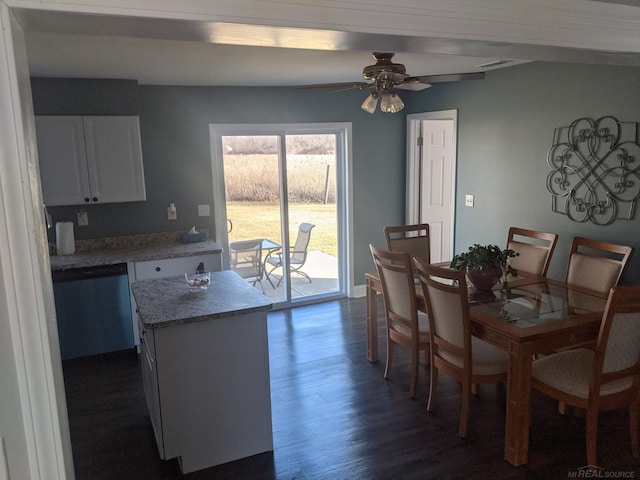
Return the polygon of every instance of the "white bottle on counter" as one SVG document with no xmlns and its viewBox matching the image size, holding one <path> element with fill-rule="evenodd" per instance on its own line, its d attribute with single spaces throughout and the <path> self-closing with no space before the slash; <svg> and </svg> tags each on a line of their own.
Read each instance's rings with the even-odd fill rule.
<svg viewBox="0 0 640 480">
<path fill-rule="evenodd" d="M 170 203 L 168 208 L 167 210 L 168 216 L 168 220 L 176 220 L 177 218 L 177 211 L 174 203 Z"/>
<path fill-rule="evenodd" d="M 70 255 L 75 253 L 75 244 L 73 222 L 63 222 L 56 222 L 56 245 L 57 255 Z"/>
</svg>

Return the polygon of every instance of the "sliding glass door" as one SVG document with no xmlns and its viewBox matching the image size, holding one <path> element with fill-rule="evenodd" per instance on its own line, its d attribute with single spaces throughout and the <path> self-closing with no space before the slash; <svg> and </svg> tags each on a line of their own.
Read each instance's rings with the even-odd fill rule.
<svg viewBox="0 0 640 480">
<path fill-rule="evenodd" d="M 306 126 L 233 125 L 211 127 L 214 180 L 216 227 L 216 239 L 226 249 L 225 267 L 234 270 L 280 306 L 345 295 L 346 249 L 345 232 L 347 205 L 344 189 L 347 168 L 347 129 L 334 126 Z"/>
</svg>

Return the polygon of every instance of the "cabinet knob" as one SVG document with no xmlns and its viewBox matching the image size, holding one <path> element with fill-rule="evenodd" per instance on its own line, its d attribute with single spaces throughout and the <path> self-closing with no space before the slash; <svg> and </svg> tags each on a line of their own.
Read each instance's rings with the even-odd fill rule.
<svg viewBox="0 0 640 480">
<path fill-rule="evenodd" d="M 98 198 L 97 197 L 93 197 L 93 202 L 97 202 L 98 200 Z"/>
<path fill-rule="evenodd" d="M 161 267 L 158 266 L 155 268 L 156 272 L 160 272 L 161 271 Z"/>
<path fill-rule="evenodd" d="M 88 203 L 89 201 L 90 203 L 90 199 L 89 197 L 85 197 L 84 200 L 84 201 Z"/>
</svg>

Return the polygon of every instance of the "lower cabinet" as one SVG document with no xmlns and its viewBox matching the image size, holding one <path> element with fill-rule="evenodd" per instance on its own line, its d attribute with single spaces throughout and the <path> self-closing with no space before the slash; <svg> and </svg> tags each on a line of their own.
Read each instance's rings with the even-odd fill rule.
<svg viewBox="0 0 640 480">
<path fill-rule="evenodd" d="M 221 270 L 221 259 L 220 254 L 207 254 L 205 255 L 198 255 L 165 259 L 161 260 L 142 261 L 134 263 L 135 275 L 135 281 L 182 275 L 186 273 L 195 273 L 200 266 L 206 271 L 217 271 Z"/>
<path fill-rule="evenodd" d="M 183 474 L 268 451 L 273 451 L 266 311 L 246 313 L 207 320 L 145 329 L 141 322 L 141 361 L 145 393 L 160 456 L 164 459 L 178 458 Z"/>
<path fill-rule="evenodd" d="M 146 330 L 138 318 L 138 326 L 140 333 L 140 360 L 143 382 L 143 387 L 153 429 L 160 456 L 164 460 L 164 444 L 162 434 L 161 425 L 160 401 L 158 387 L 157 367 L 154 336 L 152 330 Z"/>
</svg>

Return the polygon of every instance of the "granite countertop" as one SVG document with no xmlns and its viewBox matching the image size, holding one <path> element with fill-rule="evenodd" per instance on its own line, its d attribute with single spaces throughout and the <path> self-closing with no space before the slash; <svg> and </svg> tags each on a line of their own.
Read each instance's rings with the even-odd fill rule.
<svg viewBox="0 0 640 480">
<path fill-rule="evenodd" d="M 175 325 L 243 314 L 252 312 L 270 310 L 273 302 L 258 291 L 233 271 L 222 271 L 220 272 L 211 272 L 210 285 L 206 290 L 190 291 L 186 284 L 184 276 L 139 281 L 132 283 L 132 289 L 137 305 L 140 318 L 146 328 L 160 328 Z"/>
<path fill-rule="evenodd" d="M 175 231 L 162 234 L 147 234 L 107 238 L 91 240 L 80 240 L 76 242 L 76 252 L 72 255 L 50 255 L 51 270 L 60 270 L 132 262 L 167 259 L 197 255 L 222 253 L 222 247 L 212 240 L 194 243 L 181 243 Z"/>
</svg>

